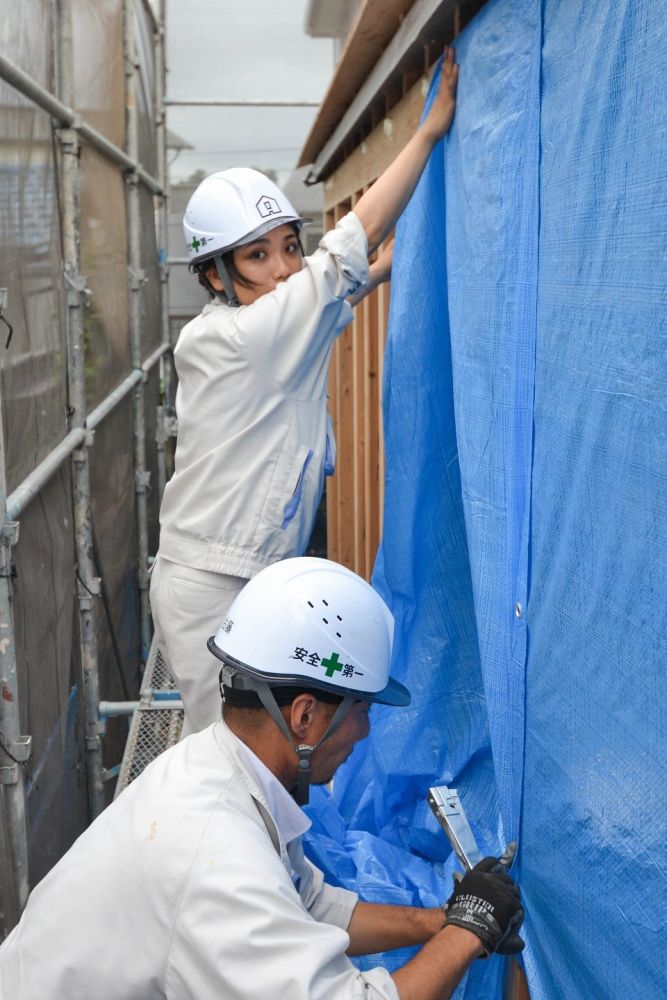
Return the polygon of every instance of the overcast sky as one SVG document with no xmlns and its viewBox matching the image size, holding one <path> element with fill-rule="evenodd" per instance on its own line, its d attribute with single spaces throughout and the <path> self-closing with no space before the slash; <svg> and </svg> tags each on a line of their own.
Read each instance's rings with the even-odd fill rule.
<svg viewBox="0 0 667 1000">
<path fill-rule="evenodd" d="M 307 0 L 167 0 L 167 98 L 172 100 L 201 98 L 226 99 L 321 100 L 334 69 L 334 44 L 332 39 L 312 39 L 303 30 Z M 278 171 L 279 183 L 284 183 L 295 164 L 316 113 L 317 108 L 168 108 L 167 127 L 196 148 L 177 154 L 169 153 L 172 181 L 181 180 L 201 168 L 208 173 L 234 165 L 245 165 Z"/>
</svg>

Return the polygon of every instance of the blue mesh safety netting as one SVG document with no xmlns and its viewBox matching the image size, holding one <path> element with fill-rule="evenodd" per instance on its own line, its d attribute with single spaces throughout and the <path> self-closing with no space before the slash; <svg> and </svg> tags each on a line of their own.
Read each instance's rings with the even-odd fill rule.
<svg viewBox="0 0 667 1000">
<path fill-rule="evenodd" d="M 461 69 L 456 120 L 447 141 L 437 148 L 398 227 L 385 374 L 386 499 L 383 538 L 373 581 L 392 607 L 397 623 L 392 671 L 414 694 L 408 710 L 373 708 L 371 734 L 338 773 L 332 797 L 320 790 L 313 797 L 307 851 L 331 879 L 375 900 L 433 905 L 449 894 L 453 858 L 424 800 L 431 783 L 457 786 L 483 851 L 496 852 L 510 839 L 519 838 L 518 875 L 526 903 L 525 962 L 532 1000 L 622 1000 L 636 992 L 646 1000 L 667 997 L 667 794 L 665 749 L 667 620 L 667 205 L 667 20 L 664 5 L 647 0 L 581 4 L 572 0 L 497 0 L 486 5 L 455 43 Z M 474 966 L 457 995 L 469 1000 L 502 996 L 503 965 L 497 958 Z M 398 953 L 380 959 L 391 969 L 408 957 Z"/>
</svg>

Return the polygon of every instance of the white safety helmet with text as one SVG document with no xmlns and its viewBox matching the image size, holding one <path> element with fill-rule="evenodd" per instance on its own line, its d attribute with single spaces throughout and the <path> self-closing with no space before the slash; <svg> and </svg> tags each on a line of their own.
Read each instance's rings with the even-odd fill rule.
<svg viewBox="0 0 667 1000">
<path fill-rule="evenodd" d="M 216 634 L 208 642 L 209 650 L 224 663 L 221 679 L 223 687 L 254 691 L 290 742 L 292 737 L 271 693 L 271 687 L 291 687 L 318 690 L 343 699 L 320 743 L 334 732 L 356 700 L 403 706 L 411 701 L 406 687 L 389 676 L 394 625 L 393 616 L 380 596 L 365 580 L 341 565 L 325 559 L 300 557 L 277 562 L 252 578 L 236 598 Z M 296 746 L 299 762 L 299 801 L 306 801 L 311 755 L 316 747 Z"/>
<path fill-rule="evenodd" d="M 190 264 L 204 263 L 207 259 L 215 262 L 229 302 L 234 301 L 233 286 L 221 258 L 224 253 L 253 241 L 273 229 L 287 223 L 295 224 L 297 229 L 310 220 L 300 216 L 284 193 L 264 174 L 251 168 L 235 167 L 209 175 L 199 185 L 188 202 L 183 221 L 183 227 L 187 254 Z"/>
</svg>

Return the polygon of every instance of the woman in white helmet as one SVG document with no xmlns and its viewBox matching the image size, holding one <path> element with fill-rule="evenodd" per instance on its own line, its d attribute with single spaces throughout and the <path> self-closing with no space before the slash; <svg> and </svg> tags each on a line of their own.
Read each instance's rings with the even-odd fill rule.
<svg viewBox="0 0 667 1000">
<path fill-rule="evenodd" d="M 457 69 L 451 48 L 444 58 L 440 89 L 424 122 L 391 165 L 309 257 L 303 256 L 298 234 L 303 221 L 281 191 L 265 175 L 242 167 L 207 177 L 191 197 L 183 222 L 190 265 L 212 296 L 211 302 L 182 330 L 173 354 L 179 381 L 176 399 L 178 430 L 174 475 L 167 485 L 162 504 L 160 545 L 151 580 L 151 604 L 158 641 L 179 683 L 185 707 L 184 735 L 215 722 L 216 663 L 204 644 L 245 582 L 271 563 L 305 552 L 326 474 L 333 472 L 335 448 L 326 406 L 328 366 L 335 338 L 351 320 L 351 305 L 389 277 L 391 252 L 381 254 L 369 268 L 368 257 L 387 237 L 414 190 L 431 150 L 448 129 L 454 113 Z"/>
</svg>

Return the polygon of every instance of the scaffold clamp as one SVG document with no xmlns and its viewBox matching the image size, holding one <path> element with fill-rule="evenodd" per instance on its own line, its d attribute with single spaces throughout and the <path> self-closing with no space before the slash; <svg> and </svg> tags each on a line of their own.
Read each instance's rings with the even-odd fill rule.
<svg viewBox="0 0 667 1000">
<path fill-rule="evenodd" d="M 15 784 L 18 779 L 18 769 L 19 765 L 26 763 L 30 757 L 32 746 L 32 736 L 20 736 L 12 740 L 8 740 L 3 737 L 0 740 L 0 752 L 3 752 L 13 762 L 8 765 L 0 766 L 0 784 Z"/>
<path fill-rule="evenodd" d="M 19 537 L 19 521 L 5 521 L 0 527 L 0 544 L 10 547 L 14 546 L 18 543 Z"/>
</svg>

